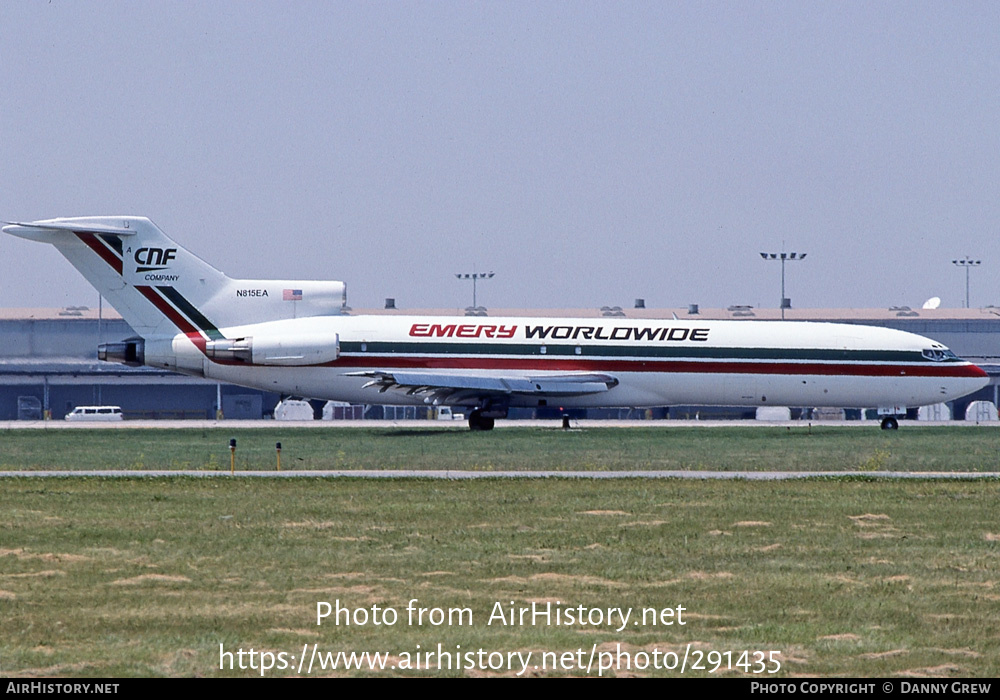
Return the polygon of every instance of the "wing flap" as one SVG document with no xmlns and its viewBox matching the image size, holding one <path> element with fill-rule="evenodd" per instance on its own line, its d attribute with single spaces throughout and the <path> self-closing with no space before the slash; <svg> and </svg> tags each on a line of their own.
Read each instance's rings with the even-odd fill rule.
<svg viewBox="0 0 1000 700">
<path fill-rule="evenodd" d="M 497 376 L 378 370 L 352 373 L 347 376 L 367 377 L 372 379 L 363 386 L 377 388 L 381 394 L 390 389 L 404 390 L 410 395 L 425 393 L 435 396 L 434 402 L 442 402 L 449 396 L 461 393 L 466 397 L 475 396 L 543 395 L 548 396 L 572 396 L 605 392 L 618 384 L 618 380 L 612 376 L 600 374 L 573 374 L 557 376 L 502 375 Z"/>
</svg>

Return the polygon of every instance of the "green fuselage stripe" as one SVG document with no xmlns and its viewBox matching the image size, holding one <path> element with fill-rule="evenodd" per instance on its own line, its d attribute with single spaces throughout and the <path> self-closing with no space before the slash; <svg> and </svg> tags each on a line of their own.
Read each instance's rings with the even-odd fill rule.
<svg viewBox="0 0 1000 700">
<path fill-rule="evenodd" d="M 178 292 L 173 287 L 165 286 L 158 286 L 157 289 L 182 313 L 200 330 L 207 335 L 209 339 L 215 340 L 224 339 L 223 335 L 214 324 L 213 324 L 200 312 Z"/>
</svg>

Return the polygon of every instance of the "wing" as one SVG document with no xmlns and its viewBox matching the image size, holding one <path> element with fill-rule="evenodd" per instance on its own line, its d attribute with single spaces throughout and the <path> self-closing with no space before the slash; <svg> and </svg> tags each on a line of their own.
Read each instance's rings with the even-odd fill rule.
<svg viewBox="0 0 1000 700">
<path fill-rule="evenodd" d="M 364 387 L 376 387 L 381 394 L 391 390 L 403 391 L 410 396 L 425 395 L 424 402 L 435 405 L 457 405 L 480 402 L 484 398 L 503 398 L 515 395 L 526 395 L 564 397 L 598 393 L 606 391 L 618 385 L 618 380 L 612 376 L 600 374 L 573 374 L 554 376 L 504 375 L 496 376 L 389 371 L 376 370 L 349 374 L 348 376 L 359 376 L 372 378 Z"/>
</svg>

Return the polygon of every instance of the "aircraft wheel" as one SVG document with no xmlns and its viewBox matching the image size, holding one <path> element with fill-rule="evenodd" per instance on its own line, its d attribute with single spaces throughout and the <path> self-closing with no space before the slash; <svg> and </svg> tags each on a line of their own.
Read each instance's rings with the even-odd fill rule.
<svg viewBox="0 0 1000 700">
<path fill-rule="evenodd" d="M 881 430 L 894 430 L 898 429 L 898 422 L 896 418 L 891 416 L 889 417 L 885 417 L 881 422 Z"/>
<path fill-rule="evenodd" d="M 484 431 L 493 430 L 495 422 L 493 418 L 483 417 L 478 409 L 471 412 L 469 419 L 469 424 L 470 430 L 477 431 Z"/>
</svg>

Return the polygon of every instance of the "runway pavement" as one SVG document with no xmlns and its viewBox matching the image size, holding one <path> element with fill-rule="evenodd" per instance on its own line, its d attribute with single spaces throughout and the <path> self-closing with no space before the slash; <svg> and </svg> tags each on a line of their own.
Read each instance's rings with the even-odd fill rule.
<svg viewBox="0 0 1000 700">
<path fill-rule="evenodd" d="M 21 429 L 51 430 L 62 429 L 172 429 L 180 428 L 199 429 L 240 429 L 305 428 L 323 430 L 368 428 L 373 429 L 400 428 L 412 429 L 469 430 L 466 421 L 408 420 L 341 420 L 319 421 L 229 420 L 144 420 L 107 422 L 69 421 L 60 420 L 42 421 L 0 421 L 0 430 Z M 767 421 L 745 420 L 596 420 L 571 420 L 571 428 L 578 429 L 620 428 L 653 429 L 688 428 L 744 428 L 749 429 L 781 427 L 791 428 L 826 427 L 838 427 L 880 430 L 878 421 Z M 1000 422 L 978 423 L 971 421 L 900 421 L 900 430 L 915 427 L 949 426 L 956 427 L 1000 427 Z M 496 420 L 496 429 L 515 428 L 561 429 L 561 419 L 548 420 Z"/>
<path fill-rule="evenodd" d="M 874 479 L 969 480 L 1000 479 L 1000 472 L 846 472 L 824 471 L 820 472 L 676 471 L 627 470 L 619 471 L 478 471 L 456 470 L 400 470 L 237 471 L 233 474 L 227 471 L 166 470 L 0 471 L 0 479 L 15 478 L 75 478 L 84 477 L 148 479 L 186 477 L 228 479 L 263 478 L 276 479 L 301 478 L 410 479 L 470 480 L 475 479 L 664 479 L 774 481 L 810 479 Z"/>
</svg>

